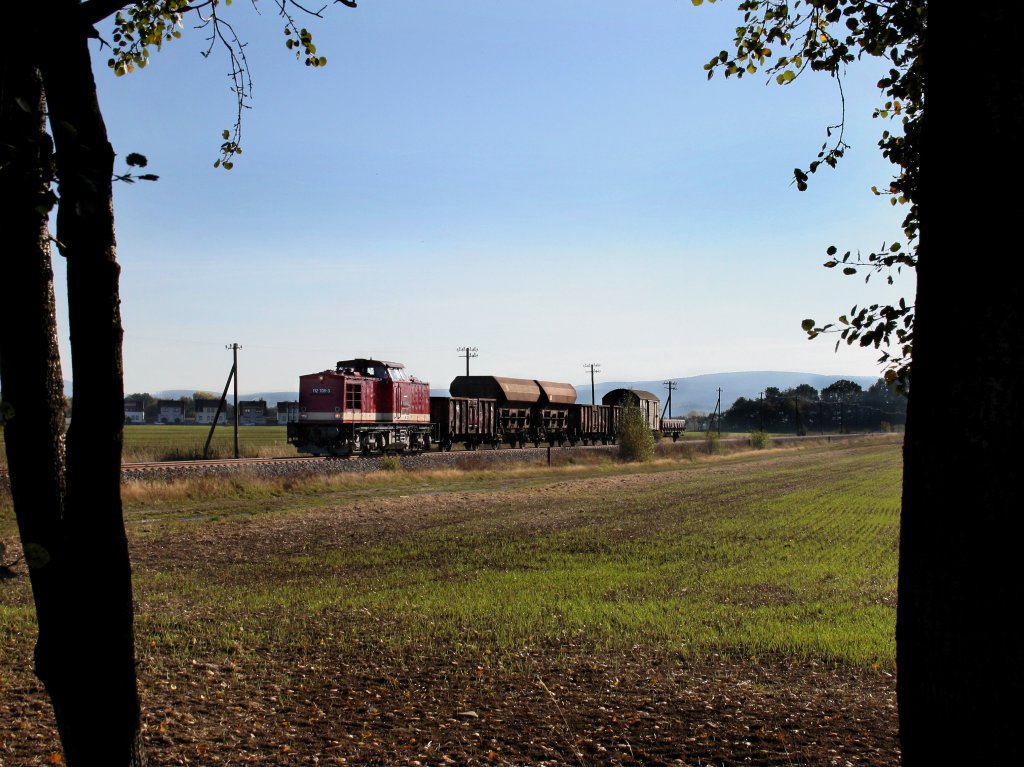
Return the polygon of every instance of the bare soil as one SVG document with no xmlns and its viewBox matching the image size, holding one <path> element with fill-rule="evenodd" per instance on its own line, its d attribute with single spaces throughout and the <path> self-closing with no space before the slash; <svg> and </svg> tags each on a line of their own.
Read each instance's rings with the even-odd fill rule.
<svg viewBox="0 0 1024 767">
<path fill-rule="evenodd" d="M 399 658 L 369 636 L 342 658 L 328 645 L 310 647 L 280 646 L 226 656 L 183 659 L 139 648 L 145 739 L 153 765 L 328 765 L 737 765 L 894 766 L 900 764 L 893 676 L 881 670 L 826 665 L 804 659 L 670 656 L 638 646 L 629 651 L 599 653 L 571 644 L 540 646 L 517 654 L 475 653 L 463 648 L 433 648 Z M 207 525 L 179 532 L 131 536 L 135 570 L 163 570 L 254 559 L 352 538 L 369 541 L 426 525 L 438 514 L 470 513 L 474 505 L 473 493 L 450 493 L 377 500 L 314 511 L 285 520 L 272 514 L 243 524 Z M 0 637 L 0 767 L 55 763 L 60 750 L 46 697 L 31 672 L 31 645 L 26 637 Z M 657 474 L 563 483 L 520 492 L 599 493 L 603 482 L 658 483 Z M 572 524 L 570 516 L 554 516 L 543 525 Z M 22 575 L 22 597 L 3 596 L 6 603 L 28 599 Z M 14 588 L 10 578 L 0 588 Z"/>
</svg>

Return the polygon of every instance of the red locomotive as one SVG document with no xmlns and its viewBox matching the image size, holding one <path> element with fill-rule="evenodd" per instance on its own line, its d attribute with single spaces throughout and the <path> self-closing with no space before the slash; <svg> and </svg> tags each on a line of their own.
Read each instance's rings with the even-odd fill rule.
<svg viewBox="0 0 1024 767">
<path fill-rule="evenodd" d="M 322 455 L 346 456 L 355 453 L 429 450 L 431 437 L 429 384 L 407 374 L 402 363 L 360 358 L 338 362 L 335 369 L 300 376 L 298 421 L 288 424 L 288 441 L 300 452 Z"/>
</svg>

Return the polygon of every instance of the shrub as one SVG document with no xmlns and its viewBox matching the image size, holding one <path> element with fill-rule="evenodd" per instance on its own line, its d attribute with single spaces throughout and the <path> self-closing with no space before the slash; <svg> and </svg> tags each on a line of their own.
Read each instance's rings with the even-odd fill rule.
<svg viewBox="0 0 1024 767">
<path fill-rule="evenodd" d="M 879 431 L 885 433 L 889 433 L 893 432 L 893 428 L 892 424 L 888 421 L 882 420 L 879 425 Z"/>
<path fill-rule="evenodd" d="M 705 447 L 705 452 L 709 455 L 718 453 L 720 448 L 719 441 L 719 436 L 717 432 L 709 430 L 705 434 L 705 439 L 704 443 Z"/>
<path fill-rule="evenodd" d="M 382 458 L 380 467 L 382 471 L 386 471 L 393 472 L 401 470 L 401 462 L 399 457 L 395 455 L 387 455 Z"/>
<path fill-rule="evenodd" d="M 644 462 L 650 460 L 654 454 L 654 437 L 639 406 L 629 405 L 624 407 L 621 412 L 618 431 L 619 455 L 622 460 L 630 462 Z"/>
<path fill-rule="evenodd" d="M 769 436 L 767 432 L 763 430 L 755 430 L 750 433 L 750 439 L 751 447 L 755 449 L 764 449 L 769 444 Z"/>
</svg>

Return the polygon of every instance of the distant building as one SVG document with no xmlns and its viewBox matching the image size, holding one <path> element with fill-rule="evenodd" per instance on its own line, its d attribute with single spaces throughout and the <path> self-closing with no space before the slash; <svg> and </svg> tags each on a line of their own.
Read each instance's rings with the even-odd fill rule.
<svg viewBox="0 0 1024 767">
<path fill-rule="evenodd" d="M 196 424 L 207 425 L 213 424 L 215 416 L 217 418 L 216 423 L 222 425 L 227 423 L 227 415 L 226 408 L 222 409 L 218 417 L 217 412 L 220 401 L 211 399 L 197 399 L 194 401 L 195 407 L 195 420 Z"/>
<path fill-rule="evenodd" d="M 285 424 L 298 421 L 299 405 L 298 401 L 279 401 L 277 404 L 277 420 L 278 424 Z"/>
<path fill-rule="evenodd" d="M 266 401 L 261 399 L 252 401 L 239 401 L 238 406 L 238 423 L 241 425 L 266 425 L 267 407 Z"/>
<path fill-rule="evenodd" d="M 145 414 L 144 401 L 140 399 L 130 399 L 126 398 L 124 401 L 124 408 L 125 424 L 145 424 Z"/>
<path fill-rule="evenodd" d="M 158 409 L 157 422 L 165 424 L 181 424 L 185 423 L 185 405 L 183 401 L 179 400 L 161 400 L 158 400 Z"/>
</svg>

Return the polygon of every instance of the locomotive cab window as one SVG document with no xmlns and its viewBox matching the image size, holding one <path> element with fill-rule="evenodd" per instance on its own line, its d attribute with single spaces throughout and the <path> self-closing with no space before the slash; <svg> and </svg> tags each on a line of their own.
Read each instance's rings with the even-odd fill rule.
<svg viewBox="0 0 1024 767">
<path fill-rule="evenodd" d="M 345 405 L 347 410 L 362 410 L 362 388 L 361 384 L 347 383 L 345 387 Z"/>
</svg>

